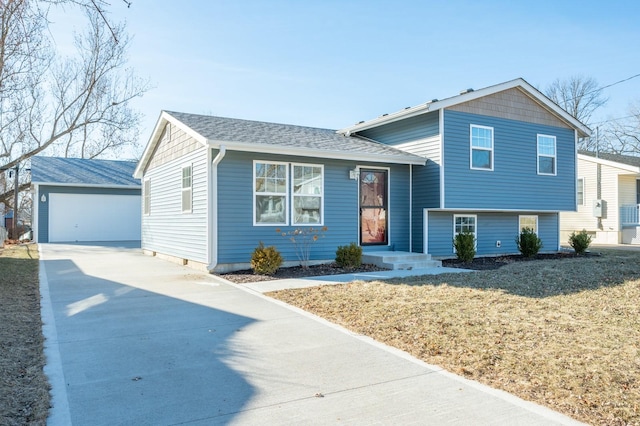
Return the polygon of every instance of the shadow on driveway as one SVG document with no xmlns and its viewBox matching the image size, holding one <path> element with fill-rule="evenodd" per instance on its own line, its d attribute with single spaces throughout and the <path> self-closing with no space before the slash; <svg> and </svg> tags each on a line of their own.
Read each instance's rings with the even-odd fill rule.
<svg viewBox="0 0 640 426">
<path fill-rule="evenodd" d="M 158 283 L 159 291 L 174 291 L 173 297 L 85 274 L 74 262 L 64 259 L 46 260 L 42 261 L 45 268 L 53 318 L 56 327 L 57 341 L 47 336 L 47 351 L 58 350 L 64 389 L 54 383 L 52 393 L 66 392 L 69 414 L 65 414 L 73 424 L 169 424 L 208 419 L 218 424 L 233 420 L 233 413 L 238 413 L 254 394 L 252 386 L 239 374 L 227 365 L 232 358 L 243 355 L 235 352 L 230 343 L 234 335 L 255 321 L 249 318 L 180 299 L 185 298 L 197 299 L 198 293 L 206 283 L 184 281 L 169 286 Z M 54 398 L 53 402 L 62 401 L 62 406 L 53 406 L 52 418 L 65 419 L 64 399 Z M 169 287 L 182 287 L 176 292 Z"/>
</svg>

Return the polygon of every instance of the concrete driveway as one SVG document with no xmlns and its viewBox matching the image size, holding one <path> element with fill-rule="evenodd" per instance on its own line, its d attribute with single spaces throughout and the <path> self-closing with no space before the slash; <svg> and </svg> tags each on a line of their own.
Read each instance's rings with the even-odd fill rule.
<svg viewBox="0 0 640 426">
<path fill-rule="evenodd" d="M 103 246 L 40 244 L 42 307 L 48 364 L 45 370 L 52 384 L 53 406 L 49 420 L 50 425 L 99 425 L 322 424 L 420 424 L 531 425 L 576 424 L 573 420 L 547 409 L 426 365 L 406 354 L 351 333 L 318 318 L 244 288 L 182 266 L 141 254 L 139 249 L 123 245 Z"/>
</svg>

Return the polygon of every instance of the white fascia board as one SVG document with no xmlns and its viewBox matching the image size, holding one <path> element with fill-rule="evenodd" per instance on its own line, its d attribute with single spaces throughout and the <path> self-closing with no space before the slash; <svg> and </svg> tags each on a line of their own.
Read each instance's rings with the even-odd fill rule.
<svg viewBox="0 0 640 426">
<path fill-rule="evenodd" d="M 176 126 L 199 142 L 204 146 L 208 145 L 205 137 L 198 133 L 188 126 L 185 125 L 180 121 L 165 111 L 162 111 L 157 121 L 151 136 L 139 161 L 134 172 L 133 176 L 139 179 L 141 179 L 143 175 L 143 171 L 148 163 L 149 162 L 166 124 L 169 123 Z"/>
<path fill-rule="evenodd" d="M 76 188 L 109 189 L 141 189 L 141 185 L 120 185 L 98 184 L 92 184 L 70 183 L 41 182 L 31 182 L 34 186 L 38 185 L 42 187 L 65 187 Z"/>
<path fill-rule="evenodd" d="M 542 210 L 538 209 L 534 210 L 530 209 L 479 209 L 471 207 L 467 208 L 424 208 L 430 212 L 452 212 L 457 213 L 461 212 L 474 213 L 559 213 L 565 211 L 572 211 L 570 210 Z"/>
<path fill-rule="evenodd" d="M 573 127 L 577 128 L 584 136 L 591 136 L 591 130 L 586 126 L 565 111 L 522 78 L 512 80 L 445 99 L 420 105 L 394 113 L 384 115 L 375 119 L 336 131 L 343 134 L 356 132 L 416 116 L 428 112 L 447 108 L 483 97 L 489 95 L 513 88 L 519 87 L 543 107 L 558 116 Z"/>
<path fill-rule="evenodd" d="M 288 155 L 321 158 L 360 161 L 395 164 L 402 164 L 425 165 L 427 159 L 417 156 L 411 155 L 407 156 L 401 155 L 393 156 L 377 154 L 363 153 L 349 153 L 342 151 L 311 150 L 307 148 L 299 148 L 287 146 L 249 144 L 224 141 L 209 140 L 209 146 L 217 150 L 221 144 L 225 146 L 227 150 L 267 154 Z"/>
<path fill-rule="evenodd" d="M 617 162 L 611 160 L 607 160 L 582 154 L 578 154 L 578 159 L 581 160 L 588 161 L 616 168 L 630 172 L 636 174 L 640 174 L 640 167 L 637 167 Z"/>
</svg>

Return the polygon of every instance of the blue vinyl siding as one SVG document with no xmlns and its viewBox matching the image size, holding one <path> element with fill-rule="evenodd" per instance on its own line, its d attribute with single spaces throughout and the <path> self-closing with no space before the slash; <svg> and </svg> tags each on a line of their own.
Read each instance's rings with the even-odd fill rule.
<svg viewBox="0 0 640 426">
<path fill-rule="evenodd" d="M 44 185 L 40 185 L 37 193 L 38 203 L 38 242 L 43 243 L 49 242 L 49 215 L 50 193 L 73 194 L 87 194 L 110 195 L 129 195 L 140 196 L 141 192 L 141 188 L 126 189 L 128 188 L 91 188 L 73 187 Z M 43 203 L 39 200 L 42 195 L 45 195 L 48 201 Z"/>
<path fill-rule="evenodd" d="M 298 261 L 293 243 L 276 232 L 276 228 L 286 232 L 299 228 L 306 228 L 310 226 L 253 226 L 253 160 L 316 164 L 324 164 L 324 224 L 327 228 L 327 232 L 322 232 L 323 237 L 313 244 L 311 251 L 311 260 L 331 260 L 335 258 L 335 252 L 338 246 L 358 241 L 358 181 L 349 179 L 349 171 L 357 166 L 364 167 L 378 167 L 382 166 L 348 161 L 249 153 L 245 152 L 229 151 L 218 166 L 218 264 L 248 263 L 255 248 L 261 240 L 266 246 L 275 245 L 286 261 Z M 409 200 L 409 166 L 401 165 L 390 166 L 390 243 L 398 250 L 407 250 L 409 242 Z M 387 250 L 387 246 L 366 247 L 365 250 Z"/>
<path fill-rule="evenodd" d="M 439 132 L 439 120 L 438 111 L 433 112 L 402 120 L 359 132 L 358 134 L 368 138 L 391 146 L 401 144 L 410 141 L 417 140 L 437 135 Z"/>
<path fill-rule="evenodd" d="M 412 248 L 413 252 L 422 252 L 424 243 L 423 238 L 423 210 L 426 208 L 438 208 L 440 199 L 440 184 L 439 180 L 440 172 L 440 166 L 429 160 L 425 166 L 413 166 L 413 195 L 412 226 L 413 239 Z"/>
<path fill-rule="evenodd" d="M 555 127 L 446 110 L 444 118 L 445 140 L 444 146 L 445 180 L 445 208 L 513 210 L 535 210 L 558 211 L 575 209 L 575 197 L 576 157 L 574 131 L 570 129 Z M 494 171 L 470 170 L 470 124 L 494 127 Z M 545 176 L 537 174 L 537 134 L 554 135 L 557 139 L 557 176 Z"/>
<path fill-rule="evenodd" d="M 428 251 L 432 256 L 455 257 L 453 249 L 453 222 L 454 214 L 462 215 L 467 214 L 477 216 L 477 255 L 490 255 L 519 253 L 517 247 L 515 239 L 519 233 L 519 215 L 537 215 L 531 212 L 521 213 L 500 213 L 452 212 L 430 211 L 428 215 Z M 538 234 L 543 243 L 542 251 L 558 251 L 559 222 L 557 213 L 538 213 Z M 496 241 L 501 241 L 501 247 L 496 247 Z"/>
</svg>

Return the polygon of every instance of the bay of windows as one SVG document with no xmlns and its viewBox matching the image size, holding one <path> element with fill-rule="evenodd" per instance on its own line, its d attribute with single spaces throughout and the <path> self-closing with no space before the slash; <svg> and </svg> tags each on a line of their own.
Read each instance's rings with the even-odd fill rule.
<svg viewBox="0 0 640 426">
<path fill-rule="evenodd" d="M 254 225 L 288 225 L 323 224 L 323 165 L 281 163 L 277 162 L 254 161 Z"/>
</svg>

